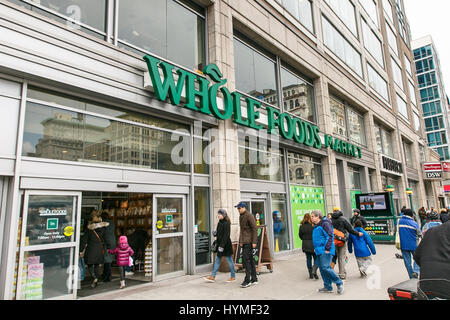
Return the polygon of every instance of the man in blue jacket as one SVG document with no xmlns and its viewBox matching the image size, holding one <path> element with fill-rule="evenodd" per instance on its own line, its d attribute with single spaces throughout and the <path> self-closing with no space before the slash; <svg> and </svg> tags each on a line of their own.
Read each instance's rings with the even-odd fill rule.
<svg viewBox="0 0 450 320">
<path fill-rule="evenodd" d="M 407 270 L 410 279 L 417 278 L 420 271 L 419 267 L 416 263 L 413 258 L 415 251 L 417 248 L 418 239 L 421 235 L 420 227 L 417 222 L 413 218 L 413 213 L 411 209 L 405 209 L 404 213 L 399 222 L 399 230 L 400 242 L 401 250 L 405 266 Z"/>
<path fill-rule="evenodd" d="M 342 294 L 344 290 L 343 282 L 330 266 L 332 258 L 335 253 L 334 237 L 332 224 L 330 220 L 322 216 L 322 212 L 318 210 L 314 210 L 311 214 L 311 220 L 315 225 L 312 236 L 313 244 L 316 255 L 319 268 L 324 284 L 324 288 L 317 290 L 322 293 L 329 293 L 333 292 L 332 283 L 335 283 L 337 287 L 337 293 Z"/>
</svg>

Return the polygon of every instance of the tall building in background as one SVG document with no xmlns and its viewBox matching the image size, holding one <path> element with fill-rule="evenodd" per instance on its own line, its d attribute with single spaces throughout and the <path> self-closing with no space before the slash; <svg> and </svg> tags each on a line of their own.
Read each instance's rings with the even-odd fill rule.
<svg viewBox="0 0 450 320">
<path fill-rule="evenodd" d="M 431 36 L 429 35 L 412 41 L 412 46 L 420 95 L 420 101 L 422 108 L 428 145 L 430 147 L 439 153 L 441 161 L 450 160 L 449 147 L 449 116 L 447 99 L 441 71 L 438 52 Z"/>
</svg>

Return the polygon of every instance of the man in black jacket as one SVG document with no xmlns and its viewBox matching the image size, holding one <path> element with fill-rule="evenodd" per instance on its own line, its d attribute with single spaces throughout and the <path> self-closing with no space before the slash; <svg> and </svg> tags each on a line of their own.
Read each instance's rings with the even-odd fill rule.
<svg viewBox="0 0 450 320">
<path fill-rule="evenodd" d="M 367 222 L 365 218 L 366 217 L 361 216 L 360 211 L 359 209 L 353 209 L 353 215 L 350 220 L 350 222 L 353 228 L 355 225 L 357 220 L 360 220 L 362 224 L 362 228 L 365 229 L 367 226 Z"/>
<path fill-rule="evenodd" d="M 420 280 L 444 279 L 450 282 L 450 223 L 444 223 L 439 226 L 429 229 L 425 234 L 423 239 L 417 248 L 414 255 L 414 260 L 420 267 Z M 449 285 L 445 284 L 441 281 L 421 281 L 420 284 L 421 291 L 430 291 L 443 298 L 450 299 L 450 292 L 448 292 Z"/>
<path fill-rule="evenodd" d="M 344 233 L 346 240 L 348 237 L 348 233 L 352 233 L 356 236 L 363 236 L 363 234 L 354 230 L 349 221 L 343 215 L 339 208 L 335 207 L 333 210 L 332 218 L 331 220 L 334 228 Z M 346 279 L 346 273 L 345 266 L 347 258 L 346 253 L 346 249 L 347 245 L 344 241 L 344 245 L 340 247 L 336 246 L 336 254 L 332 260 L 332 269 L 338 260 L 339 267 L 339 276 L 342 280 Z"/>
</svg>

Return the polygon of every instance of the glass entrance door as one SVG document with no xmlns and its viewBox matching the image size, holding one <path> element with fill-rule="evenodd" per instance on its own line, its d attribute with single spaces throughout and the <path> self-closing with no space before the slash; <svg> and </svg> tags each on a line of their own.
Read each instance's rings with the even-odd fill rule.
<svg viewBox="0 0 450 320">
<path fill-rule="evenodd" d="M 154 238 L 153 242 L 154 246 L 154 255 L 156 258 L 154 261 L 155 280 L 159 280 L 170 277 L 185 274 L 186 259 L 185 248 L 185 238 L 184 234 L 185 226 L 185 196 L 161 195 L 154 195 L 154 225 L 153 232 Z"/>
<path fill-rule="evenodd" d="M 17 292 L 16 299 L 34 300 L 39 299 L 76 299 L 76 285 L 78 281 L 78 250 L 81 201 L 81 193 L 71 192 L 41 191 L 25 191 L 23 218 L 21 230 L 21 240 L 19 256 L 19 265 L 17 279 Z"/>
</svg>

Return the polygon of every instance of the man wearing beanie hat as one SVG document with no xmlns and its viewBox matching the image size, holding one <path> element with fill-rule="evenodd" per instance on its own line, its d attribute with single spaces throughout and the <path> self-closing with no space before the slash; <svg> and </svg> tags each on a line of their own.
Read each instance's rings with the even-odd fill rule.
<svg viewBox="0 0 450 320">
<path fill-rule="evenodd" d="M 403 215 L 399 221 L 399 230 L 400 242 L 401 250 L 405 266 L 407 270 L 410 279 L 417 278 L 420 271 L 419 267 L 416 263 L 413 258 L 417 245 L 418 239 L 421 235 L 420 227 L 417 222 L 413 218 L 413 213 L 411 209 L 404 209 Z"/>
</svg>

